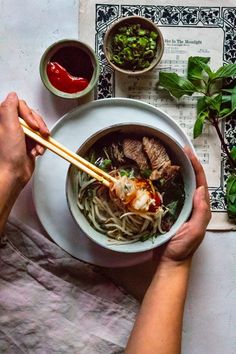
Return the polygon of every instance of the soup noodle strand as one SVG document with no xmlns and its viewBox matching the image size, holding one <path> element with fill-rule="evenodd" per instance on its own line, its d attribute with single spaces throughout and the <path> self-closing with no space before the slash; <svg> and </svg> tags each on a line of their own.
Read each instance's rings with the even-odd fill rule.
<svg viewBox="0 0 236 354">
<path fill-rule="evenodd" d="M 125 244 L 135 242 L 143 237 L 164 233 L 161 227 L 162 218 L 169 210 L 163 206 L 160 206 L 156 213 L 146 212 L 148 213 L 142 213 L 134 211 L 129 212 L 120 206 L 117 205 L 117 201 L 113 200 L 109 194 L 109 190 L 103 186 L 99 185 L 95 180 L 90 178 L 86 173 L 79 171 L 78 176 L 79 191 L 78 196 L 78 206 L 85 214 L 89 219 L 92 226 L 97 230 L 107 235 L 112 243 L 123 243 Z"/>
</svg>

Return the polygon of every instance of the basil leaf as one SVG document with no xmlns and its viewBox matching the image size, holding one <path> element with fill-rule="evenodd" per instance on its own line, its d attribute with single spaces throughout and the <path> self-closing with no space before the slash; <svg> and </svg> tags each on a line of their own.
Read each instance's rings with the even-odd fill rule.
<svg viewBox="0 0 236 354">
<path fill-rule="evenodd" d="M 108 171 L 111 166 L 112 161 L 109 159 L 98 158 L 95 163 L 96 167 L 97 166 L 104 171 Z"/>
<path fill-rule="evenodd" d="M 236 217 L 236 205 L 234 204 L 229 204 L 227 208 L 227 211 L 229 219 L 235 219 Z"/>
<path fill-rule="evenodd" d="M 231 109 L 234 110 L 236 109 L 236 85 L 234 88 L 230 89 L 223 89 L 222 91 L 230 94 L 231 95 L 223 96 L 224 98 L 224 100 L 227 98 L 228 101 L 231 101 Z M 223 101 L 225 102 L 227 101 Z"/>
<path fill-rule="evenodd" d="M 207 100 L 208 103 L 210 108 L 215 111 L 220 112 L 220 110 L 222 102 L 222 94 L 218 94 L 213 97 L 208 97 Z"/>
<path fill-rule="evenodd" d="M 178 200 L 177 200 L 175 201 L 174 201 L 170 203 L 167 205 L 166 204 L 166 208 L 168 208 L 168 213 L 169 213 L 173 216 L 176 214 L 178 205 Z"/>
<path fill-rule="evenodd" d="M 144 169 L 141 173 L 144 178 L 148 179 L 150 176 L 152 172 L 152 170 L 147 168 L 148 169 Z"/>
<path fill-rule="evenodd" d="M 201 112 L 205 111 L 208 106 L 207 102 L 206 101 L 206 96 L 202 96 L 204 97 L 200 97 L 197 102 L 197 112 L 198 116 Z"/>
<path fill-rule="evenodd" d="M 227 211 L 229 218 L 234 219 L 236 218 L 236 176 L 235 174 L 231 174 L 227 180 L 226 185 L 226 195 L 227 207 Z"/>
<path fill-rule="evenodd" d="M 236 146 L 233 146 L 233 147 L 230 152 L 230 154 L 232 158 L 232 159 L 236 160 Z"/>
<path fill-rule="evenodd" d="M 220 67 L 213 75 L 213 79 L 224 78 L 231 77 L 235 77 L 236 75 L 236 64 L 227 64 L 227 65 Z"/>
<path fill-rule="evenodd" d="M 236 85 L 233 89 L 231 96 L 231 109 L 234 110 L 236 109 Z"/>
<path fill-rule="evenodd" d="M 170 92 L 170 94 L 177 98 L 179 98 L 185 95 L 191 96 L 193 93 L 197 91 L 197 88 L 187 79 L 178 75 L 175 73 L 170 73 L 160 72 L 159 77 L 159 86 L 160 86 L 166 89 Z"/>
<path fill-rule="evenodd" d="M 232 92 L 235 90 L 233 89 L 222 89 L 222 91 L 232 94 Z"/>
<path fill-rule="evenodd" d="M 203 127 L 205 120 L 208 116 L 208 112 L 203 112 L 205 111 L 201 112 L 198 116 L 197 120 L 196 120 L 194 125 L 193 134 L 194 138 L 196 138 L 201 135 L 203 128 Z"/>
<path fill-rule="evenodd" d="M 233 203 L 234 204 L 236 200 L 236 194 L 232 195 L 229 195 L 229 199 L 230 203 Z M 236 207 L 236 204 L 235 205 Z"/>
<path fill-rule="evenodd" d="M 227 107 L 220 111 L 220 118 L 226 118 L 226 117 L 231 115 L 236 109 L 236 86 L 232 89 L 223 89 L 222 91 L 230 94 L 228 95 L 223 95 L 222 98 L 222 103 L 227 103 L 231 102 L 231 109 L 230 109 Z"/>
<path fill-rule="evenodd" d="M 232 115 L 232 114 L 235 110 L 236 109 L 232 110 L 228 110 L 228 112 L 223 115 L 221 115 L 222 113 L 222 111 L 220 112 L 220 118 L 222 119 L 227 117 L 231 115 Z"/>
<path fill-rule="evenodd" d="M 231 102 L 231 95 L 222 95 L 222 103 L 226 103 Z"/>
<path fill-rule="evenodd" d="M 212 96 L 212 95 L 220 93 L 222 91 L 223 79 L 224 78 L 218 78 L 218 80 L 215 80 L 211 79 L 209 83 L 208 93 Z"/>
<path fill-rule="evenodd" d="M 119 171 L 122 178 L 124 176 L 129 177 L 129 172 L 125 170 L 123 170 L 123 169 Z"/>
<path fill-rule="evenodd" d="M 231 110 L 229 108 L 226 108 L 222 109 L 219 113 L 219 117 L 222 118 L 230 114 Z"/>
<path fill-rule="evenodd" d="M 204 79 L 204 75 L 203 71 L 205 71 L 209 76 L 210 77 L 212 76 L 212 72 L 210 68 L 207 64 L 210 60 L 210 58 L 208 57 L 202 57 L 197 56 L 193 57 L 189 57 L 188 62 L 187 76 L 189 80 L 202 80 Z"/>
<path fill-rule="evenodd" d="M 140 236 L 139 240 L 141 241 L 139 242 L 144 242 L 148 240 L 150 238 L 156 235 L 151 235 L 148 233 L 146 233 L 144 234 L 141 236 Z"/>
</svg>

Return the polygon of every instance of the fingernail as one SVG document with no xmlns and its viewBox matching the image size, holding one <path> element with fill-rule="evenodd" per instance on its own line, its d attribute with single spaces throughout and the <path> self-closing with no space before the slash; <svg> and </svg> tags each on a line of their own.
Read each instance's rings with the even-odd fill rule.
<svg viewBox="0 0 236 354">
<path fill-rule="evenodd" d="M 31 152 L 31 155 L 34 157 L 36 157 L 37 153 L 36 149 L 34 147 Z"/>
<path fill-rule="evenodd" d="M 42 155 L 44 153 L 45 149 L 41 146 L 38 147 L 38 152 Z"/>
<path fill-rule="evenodd" d="M 204 186 L 200 186 L 198 189 L 198 193 L 200 198 L 203 199 L 205 199 L 205 187 Z"/>
<path fill-rule="evenodd" d="M 39 129 L 40 128 L 38 122 L 34 120 L 34 122 L 35 126 Z"/>
<path fill-rule="evenodd" d="M 12 92 L 8 94 L 6 98 L 7 99 L 12 99 L 16 98 L 16 93 L 14 92 Z"/>
</svg>

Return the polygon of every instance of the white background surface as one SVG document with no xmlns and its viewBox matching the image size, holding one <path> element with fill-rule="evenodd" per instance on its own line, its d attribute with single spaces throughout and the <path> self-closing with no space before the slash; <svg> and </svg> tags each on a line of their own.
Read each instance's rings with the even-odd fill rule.
<svg viewBox="0 0 236 354">
<path fill-rule="evenodd" d="M 53 125 L 59 117 L 77 104 L 77 102 L 70 102 L 51 96 L 41 83 L 38 69 L 40 57 L 47 46 L 59 39 L 78 37 L 78 1 L 70 0 L 42 0 L 38 1 L 22 0 L 0 0 L 0 100 L 2 100 L 8 92 L 14 90 L 44 117 L 49 127 Z M 185 311 L 183 342 L 183 354 L 236 354 L 236 232 L 218 233 L 208 232 L 204 241 L 194 259 L 187 301 Z M 43 230 L 36 216 L 32 199 L 31 184 L 29 184 L 20 197 L 15 206 L 12 214 L 28 224 L 35 227 L 39 230 Z"/>
</svg>

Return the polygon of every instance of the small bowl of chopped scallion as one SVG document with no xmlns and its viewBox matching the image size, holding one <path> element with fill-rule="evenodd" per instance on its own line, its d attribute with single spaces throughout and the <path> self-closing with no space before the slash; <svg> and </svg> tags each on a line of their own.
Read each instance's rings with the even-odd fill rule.
<svg viewBox="0 0 236 354">
<path fill-rule="evenodd" d="M 163 54 L 164 46 L 164 42 L 162 34 L 159 28 L 151 21 L 145 18 L 138 16 L 132 16 L 128 17 L 122 18 L 115 22 L 107 31 L 104 38 L 104 53 L 109 63 L 114 69 L 123 73 L 137 75 L 145 73 L 148 71 L 153 69 L 159 62 Z"/>
</svg>

